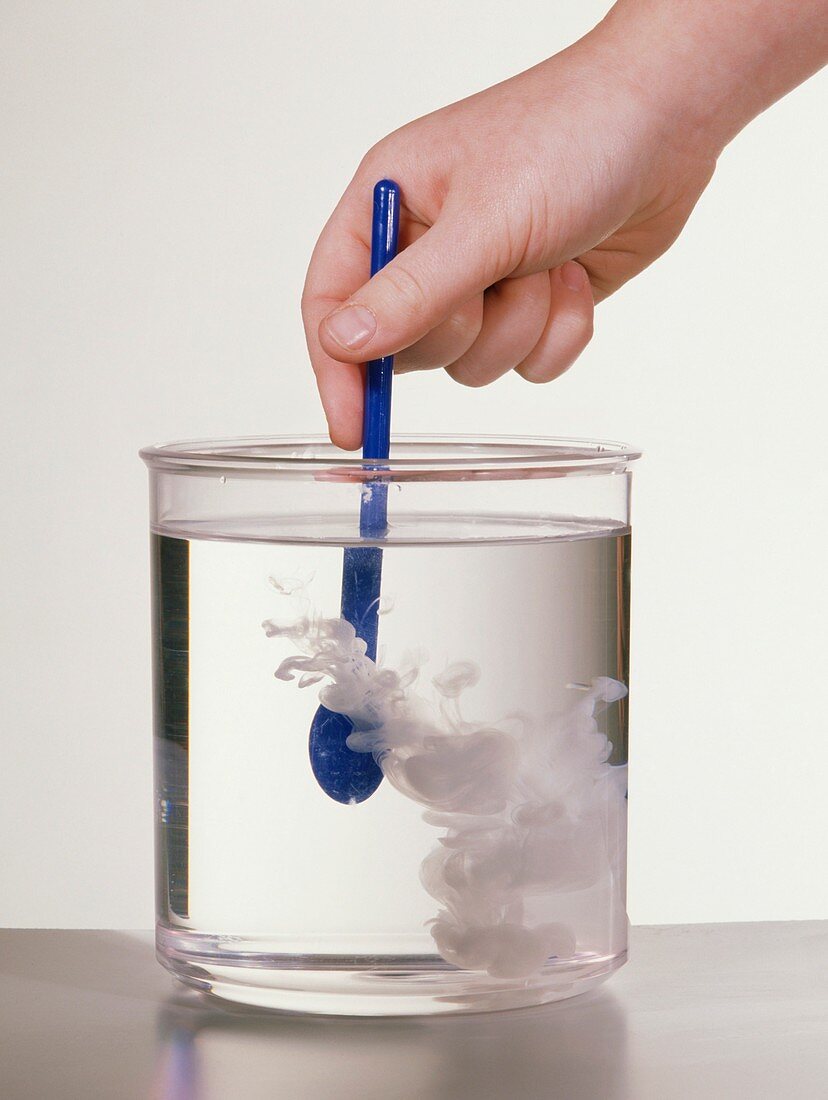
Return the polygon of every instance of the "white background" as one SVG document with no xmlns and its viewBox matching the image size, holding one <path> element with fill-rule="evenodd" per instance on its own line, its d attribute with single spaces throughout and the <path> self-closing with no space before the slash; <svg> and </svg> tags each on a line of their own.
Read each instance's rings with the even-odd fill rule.
<svg viewBox="0 0 828 1100">
<path fill-rule="evenodd" d="M 5 0 L 0 17 L 2 104 L 2 330 L 3 698 L 0 771 L 2 924 L 134 927 L 152 923 L 149 620 L 145 471 L 135 454 L 139 445 L 169 438 L 322 430 L 306 356 L 298 305 L 307 259 L 321 227 L 365 150 L 391 128 L 538 62 L 588 29 L 607 7 L 593 0 L 421 1 L 417 4 L 334 3 Z M 484 392 L 461 389 L 442 375 L 404 377 L 396 389 L 397 430 L 593 435 L 632 440 L 646 449 L 635 492 L 630 913 L 636 923 L 828 917 L 826 757 L 826 540 L 825 77 L 801 88 L 754 123 L 724 154 L 712 184 L 672 253 L 600 308 L 595 341 L 575 370 L 542 391 L 510 376 Z M 382 88 L 369 78 L 378 52 L 394 56 Z"/>
</svg>

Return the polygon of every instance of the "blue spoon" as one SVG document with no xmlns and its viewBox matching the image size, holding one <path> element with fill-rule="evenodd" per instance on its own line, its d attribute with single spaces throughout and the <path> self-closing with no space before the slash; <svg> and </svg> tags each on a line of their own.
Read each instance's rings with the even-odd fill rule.
<svg viewBox="0 0 828 1100">
<path fill-rule="evenodd" d="M 383 776 L 371 753 L 358 753 L 347 747 L 346 740 L 354 728 L 351 720 L 320 705 L 311 723 L 309 746 L 310 762 L 316 780 L 325 793 L 340 803 L 351 804 L 364 801 L 378 788 Z M 378 617 L 381 589 L 382 549 L 377 546 L 358 546 L 344 549 L 341 607 L 341 616 L 353 625 L 358 636 L 366 642 L 368 658 L 377 660 Z M 363 432 L 363 459 L 387 459 L 389 455 L 393 356 L 387 356 L 367 364 Z M 371 260 L 372 277 L 396 255 L 399 220 L 400 188 L 394 181 L 381 180 L 374 187 Z M 380 540 L 387 533 L 387 484 L 380 479 L 367 481 L 360 503 L 360 537 Z"/>
</svg>

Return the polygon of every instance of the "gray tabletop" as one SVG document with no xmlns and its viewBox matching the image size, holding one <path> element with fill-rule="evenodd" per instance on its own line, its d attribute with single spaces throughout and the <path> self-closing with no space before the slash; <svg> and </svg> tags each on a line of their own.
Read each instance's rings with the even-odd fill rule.
<svg viewBox="0 0 828 1100">
<path fill-rule="evenodd" d="M 119 1100 L 248 1100 L 252 1098 L 351 1100 L 524 1100 L 628 1098 L 632 1100 L 741 1097 L 819 1100 L 828 1096 L 828 922 L 680 926 L 633 929 L 631 962 L 601 990 L 548 1007 L 477 1016 L 382 1020 L 315 1018 L 225 1010 L 217 1002 L 178 987 L 155 962 L 151 938 L 146 932 L 0 931 L 0 1093 L 4 1100 L 103 1097 Z"/>
</svg>

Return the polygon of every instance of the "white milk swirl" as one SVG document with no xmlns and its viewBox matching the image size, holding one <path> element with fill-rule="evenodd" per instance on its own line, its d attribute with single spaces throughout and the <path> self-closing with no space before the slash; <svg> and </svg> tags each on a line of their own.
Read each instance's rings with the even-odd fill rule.
<svg viewBox="0 0 828 1100">
<path fill-rule="evenodd" d="M 574 933 L 566 923 L 538 920 L 536 900 L 554 913 L 555 896 L 586 889 L 608 878 L 622 892 L 622 860 L 627 768 L 608 765 L 611 744 L 599 730 L 595 716 L 628 693 L 624 684 L 603 676 L 586 685 L 573 685 L 574 702 L 565 712 L 540 721 L 518 714 L 491 723 L 465 719 L 459 706 L 463 691 L 478 682 L 480 670 L 472 663 L 459 661 L 431 680 L 432 700 L 413 690 L 425 658 L 413 655 L 407 667 L 396 670 L 367 658 L 364 643 L 346 620 L 305 615 L 286 623 L 274 619 L 262 623 L 268 636 L 289 639 L 300 652 L 281 661 L 275 677 L 306 687 L 327 680 L 318 697 L 328 709 L 348 716 L 354 728 L 347 745 L 357 752 L 372 752 L 387 779 L 397 790 L 426 809 L 424 819 L 444 832 L 421 866 L 422 884 L 442 906 L 429 925 L 438 952 L 451 964 L 500 978 L 526 978 L 540 970 L 550 957 L 570 958 L 577 950 Z M 273 580 L 274 588 L 290 597 L 295 586 Z"/>
</svg>

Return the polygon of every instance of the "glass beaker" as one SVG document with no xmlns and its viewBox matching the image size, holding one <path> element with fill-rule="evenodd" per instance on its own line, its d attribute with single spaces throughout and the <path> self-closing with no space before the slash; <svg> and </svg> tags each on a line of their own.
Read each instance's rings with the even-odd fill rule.
<svg viewBox="0 0 828 1100">
<path fill-rule="evenodd" d="M 462 1012 L 538 1004 L 575 995 L 602 981 L 626 960 L 625 898 L 631 462 L 639 455 L 625 445 L 579 440 L 490 437 L 401 437 L 380 469 L 315 438 L 258 438 L 160 445 L 141 451 L 150 471 L 154 638 L 157 944 L 160 961 L 184 982 L 230 1000 L 283 1010 L 374 1015 Z M 343 568 L 357 551 L 370 556 L 378 589 L 370 607 L 378 640 L 374 661 L 364 622 L 342 618 Z M 377 490 L 387 495 L 387 530 L 381 537 L 360 535 L 360 503 Z"/>
</svg>

